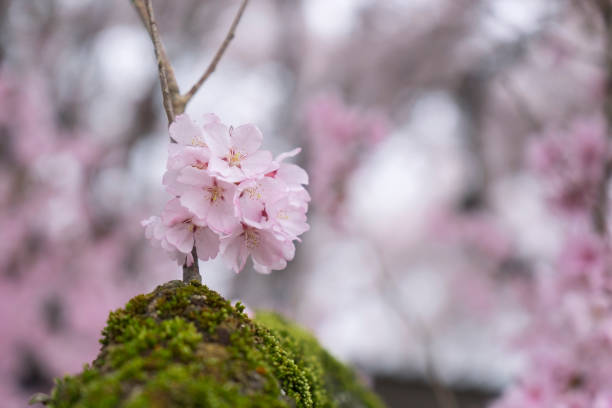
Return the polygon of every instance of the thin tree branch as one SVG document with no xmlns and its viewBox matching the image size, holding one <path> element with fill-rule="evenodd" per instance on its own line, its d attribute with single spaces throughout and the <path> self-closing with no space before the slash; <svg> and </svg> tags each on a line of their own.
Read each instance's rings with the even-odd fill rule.
<svg viewBox="0 0 612 408">
<path fill-rule="evenodd" d="M 194 280 L 202 283 L 202 278 L 199 272 L 198 260 L 196 247 L 194 246 L 192 249 L 191 254 L 193 258 L 193 263 L 191 266 L 183 265 L 183 282 L 188 283 Z"/>
<path fill-rule="evenodd" d="M 230 43 L 235 36 L 235 31 L 249 0 L 243 0 L 237 13 L 232 23 L 224 40 L 212 60 L 203 74 L 187 93 L 181 97 L 181 102 L 186 105 L 199 89 L 215 70 L 217 65 L 225 52 Z"/>
<path fill-rule="evenodd" d="M 185 95 L 181 95 L 173 68 L 165 51 L 158 29 L 154 14 L 151 0 L 131 0 L 145 27 L 151 39 L 153 44 L 158 67 L 163 103 L 169 125 L 174 121 L 176 116 L 183 113 L 187 104 L 211 74 L 215 71 L 216 67 L 234 36 L 236 28 L 242 16 L 248 0 L 243 1 L 237 13 L 223 42 L 203 75 L 198 81 Z M 183 281 L 187 283 L 193 280 L 201 281 L 201 276 L 199 272 L 197 252 L 194 245 L 191 252 L 194 260 L 191 266 L 183 265 Z M 170 137 L 171 143 L 175 141 Z"/>
<path fill-rule="evenodd" d="M 158 65 L 158 69 L 163 99 L 163 103 L 168 119 L 169 124 L 173 122 L 175 117 L 174 105 L 174 101 L 180 93 L 174 77 L 173 69 L 168 59 L 160 37 L 152 6 L 151 0 L 146 0 L 146 10 L 149 23 L 149 31 L 153 44 Z M 170 81 L 173 81 L 175 89 L 170 90 Z"/>
<path fill-rule="evenodd" d="M 424 356 L 424 373 L 425 379 L 431 387 L 438 407 L 443 408 L 460 408 L 453 391 L 447 387 L 440 379 L 431 350 L 431 334 L 425 323 L 420 320 L 413 317 L 406 313 L 404 306 L 399 300 L 402 295 L 392 273 L 388 268 L 385 261 L 384 251 L 373 241 L 365 238 L 376 254 L 380 266 L 379 270 L 381 279 L 377 283 L 376 287 L 380 294 L 381 299 L 383 299 L 400 320 L 407 333 L 411 333 L 414 329 L 420 334 L 423 347 L 425 351 Z M 394 293 L 389 294 L 389 290 Z"/>
<path fill-rule="evenodd" d="M 169 124 L 173 122 L 176 114 L 181 114 L 184 110 L 184 104 L 180 105 L 180 93 L 173 69 L 166 52 L 160 37 L 152 5 L 151 0 L 131 0 L 134 6 L 148 32 L 154 47 L 155 54 L 157 62 L 164 108 Z"/>
<path fill-rule="evenodd" d="M 148 14 L 146 5 L 145 4 L 142 0 L 131 0 L 133 5 L 135 8 L 139 16 L 149 35 L 151 35 L 151 30 L 149 14 Z"/>
<path fill-rule="evenodd" d="M 606 150 L 610 147 L 609 139 L 612 135 L 612 3 L 608 0 L 600 0 L 598 5 L 603 19 L 603 24 L 605 36 L 605 48 L 604 52 L 606 75 L 604 105 L 603 109 L 607 124 L 608 140 L 607 139 Z M 608 183 L 612 170 L 611 164 L 606 154 L 604 165 L 604 174 L 599 186 L 598 197 L 597 201 L 593 209 L 592 216 L 593 224 L 597 232 L 602 235 L 606 235 L 608 231 L 607 224 L 607 215 L 609 202 L 608 197 Z"/>
<path fill-rule="evenodd" d="M 175 115 L 183 112 L 186 103 L 181 102 L 180 93 L 173 69 L 163 46 L 159 33 L 152 6 L 151 0 L 131 0 L 151 38 L 153 44 L 158 67 L 164 110 L 165 110 L 169 126 L 175 119 Z M 191 252 L 193 259 L 192 265 L 187 266 L 187 260 L 183 266 L 183 281 L 187 283 L 193 280 L 201 282 L 202 279 L 199 270 L 197 251 L 194 245 Z M 171 143 L 175 141 L 170 137 Z"/>
</svg>

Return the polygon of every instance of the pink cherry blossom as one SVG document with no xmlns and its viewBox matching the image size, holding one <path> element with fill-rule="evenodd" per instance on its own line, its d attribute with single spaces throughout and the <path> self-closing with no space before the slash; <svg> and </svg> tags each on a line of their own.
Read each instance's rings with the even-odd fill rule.
<svg viewBox="0 0 612 408">
<path fill-rule="evenodd" d="M 588 232 L 582 232 L 576 234 L 569 239 L 561 253 L 559 260 L 559 271 L 561 274 L 560 278 L 564 281 L 566 285 L 588 285 L 591 289 L 598 290 L 604 290 L 604 285 L 609 284 L 607 274 L 612 271 L 608 271 L 608 263 L 610 260 L 606 245 L 599 236 Z"/>
<path fill-rule="evenodd" d="M 573 215 L 583 215 L 589 211 L 596 202 L 600 181 L 604 175 L 604 161 L 610 157 L 607 146 L 605 125 L 600 118 L 589 118 L 576 121 L 566 130 L 551 130 L 531 146 L 529 159 L 533 167 L 546 182 L 547 194 L 552 206 L 563 213 Z"/>
<path fill-rule="evenodd" d="M 236 128 L 230 127 L 216 121 L 205 126 L 204 138 L 212 153 L 209 165 L 211 172 L 217 174 L 228 182 L 238 182 L 248 178 L 253 178 L 262 176 L 272 163 L 272 156 L 270 152 L 258 150 L 261 145 L 263 135 L 255 125 L 243 125 Z"/>
<path fill-rule="evenodd" d="M 197 250 L 199 259 L 206 260 L 216 257 L 219 247 L 219 237 L 205 225 L 204 221 L 191 214 L 186 208 L 182 207 L 178 199 L 174 199 L 169 201 L 164 210 L 161 220 L 157 217 L 152 217 L 142 223 L 146 229 L 146 234 L 148 238 L 158 241 L 163 248 L 170 253 L 171 257 L 179 262 L 179 264 L 187 263 L 188 266 L 194 261 L 191 255 L 191 251 L 195 244 Z"/>
<path fill-rule="evenodd" d="M 181 204 L 193 214 L 203 220 L 211 228 L 219 233 L 226 234 L 231 232 L 238 222 L 234 213 L 234 197 L 236 193 L 236 186 L 209 175 L 201 173 L 198 169 L 192 168 L 186 168 L 178 178 L 178 181 L 190 186 L 183 193 L 180 198 Z"/>
<path fill-rule="evenodd" d="M 266 210 L 267 204 L 271 202 L 287 195 L 286 187 L 282 182 L 270 177 L 265 177 L 258 180 L 250 180 L 242 182 L 238 187 L 238 193 L 236 194 L 235 203 L 237 214 L 242 221 L 250 225 L 260 228 L 268 219 L 268 214 Z"/>
<path fill-rule="evenodd" d="M 268 216 L 268 224 L 270 229 L 284 238 L 299 239 L 298 237 L 309 229 L 307 222 L 307 218 L 303 208 L 291 200 L 290 196 L 286 196 L 275 201 L 270 202 L 266 207 L 266 211 Z"/>
<path fill-rule="evenodd" d="M 174 121 L 169 128 L 170 137 L 180 146 L 207 147 L 203 133 L 203 126 L 215 123 L 219 123 L 219 118 L 213 114 L 208 114 L 203 116 L 203 123 L 199 126 L 191 120 L 189 116 L 185 114 L 177 115 Z"/>
<path fill-rule="evenodd" d="M 284 162 L 284 160 L 295 156 L 301 152 L 300 147 L 295 149 L 278 155 L 274 160 L 273 166 L 274 170 L 268 176 L 276 178 L 284 182 L 288 189 L 292 191 L 303 191 L 303 185 L 307 185 L 309 182 L 309 178 L 307 172 L 301 167 L 291 163 Z"/>
<path fill-rule="evenodd" d="M 249 255 L 251 255 L 256 270 L 262 273 L 268 273 L 272 270 L 276 270 L 285 268 L 288 260 L 292 260 L 296 249 L 290 240 L 279 240 L 275 234 L 268 230 L 256 228 L 242 223 L 233 233 L 221 240 L 221 249 L 224 260 L 228 266 L 232 268 L 235 272 L 239 272 L 244 266 Z"/>
<path fill-rule="evenodd" d="M 179 250 L 167 241 L 166 236 L 168 228 L 162 224 L 161 219 L 155 215 L 147 219 L 142 221 L 141 224 L 145 229 L 145 235 L 152 243 L 156 247 L 161 247 L 166 251 L 170 258 L 177 262 L 180 265 L 184 264 L 189 265 L 193 264 L 194 260 L 191 253 L 185 254 L 179 251 Z"/>
<path fill-rule="evenodd" d="M 309 145 L 309 170 L 312 176 L 312 191 L 314 203 L 319 210 L 332 217 L 338 218 L 342 212 L 343 203 L 345 195 L 345 184 L 362 161 L 365 153 L 367 153 L 387 135 L 387 121 L 384 116 L 375 111 L 360 109 L 345 105 L 338 95 L 326 95 L 315 96 L 307 108 L 306 120 Z"/>
</svg>

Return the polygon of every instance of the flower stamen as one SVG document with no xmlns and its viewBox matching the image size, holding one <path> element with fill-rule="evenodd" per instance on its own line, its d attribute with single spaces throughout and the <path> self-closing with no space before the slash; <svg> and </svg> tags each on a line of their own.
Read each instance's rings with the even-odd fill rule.
<svg viewBox="0 0 612 408">
<path fill-rule="evenodd" d="M 238 151 L 233 150 L 235 149 L 230 149 L 229 154 L 227 158 L 228 163 L 230 167 L 236 166 L 239 167 L 240 163 L 244 158 L 246 156 Z"/>
<path fill-rule="evenodd" d="M 223 199 L 223 195 L 224 189 L 217 185 L 212 186 L 206 189 L 210 195 L 210 200 L 212 203 L 216 202 L 219 198 Z"/>
<path fill-rule="evenodd" d="M 252 249 L 256 248 L 259 244 L 259 236 L 258 232 L 252 229 L 248 228 L 246 228 L 244 232 L 244 237 L 246 246 L 248 249 Z"/>
</svg>

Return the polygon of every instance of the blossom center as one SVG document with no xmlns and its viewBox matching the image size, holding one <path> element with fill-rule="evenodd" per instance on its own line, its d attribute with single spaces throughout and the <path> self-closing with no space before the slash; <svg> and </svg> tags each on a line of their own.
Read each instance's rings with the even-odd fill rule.
<svg viewBox="0 0 612 408">
<path fill-rule="evenodd" d="M 192 223 L 192 219 L 187 219 L 182 222 L 185 224 L 187 224 L 187 230 L 190 232 L 194 232 L 196 228 L 196 226 Z"/>
<path fill-rule="evenodd" d="M 197 137 L 193 137 L 191 141 L 191 145 L 195 147 L 207 147 L 206 143 L 201 140 L 201 139 Z"/>
<path fill-rule="evenodd" d="M 257 247 L 259 243 L 259 233 L 253 229 L 247 228 L 244 232 L 244 238 L 246 246 L 249 249 L 253 249 Z"/>
<path fill-rule="evenodd" d="M 199 160 L 196 160 L 196 163 L 192 164 L 192 167 L 202 170 L 204 170 L 208 168 L 208 163 L 205 163 Z"/>
<path fill-rule="evenodd" d="M 230 149 L 229 154 L 227 158 L 228 163 L 230 167 L 237 166 L 239 166 L 242 159 L 244 159 L 245 155 L 244 155 L 240 152 L 233 149 Z"/>
<path fill-rule="evenodd" d="M 217 185 L 213 185 L 215 186 L 208 187 L 207 190 L 209 192 L 210 196 L 210 201 L 214 203 L 215 202 L 219 199 L 223 199 L 223 195 L 224 189 Z"/>
<path fill-rule="evenodd" d="M 244 192 L 248 194 L 249 198 L 253 200 L 261 200 L 262 198 L 262 196 L 258 188 L 256 187 L 250 187 L 245 189 L 244 188 Z"/>
</svg>

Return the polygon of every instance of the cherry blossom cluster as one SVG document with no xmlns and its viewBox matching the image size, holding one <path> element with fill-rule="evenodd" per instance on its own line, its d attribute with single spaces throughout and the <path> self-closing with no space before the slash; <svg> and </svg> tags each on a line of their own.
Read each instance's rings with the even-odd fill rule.
<svg viewBox="0 0 612 408">
<path fill-rule="evenodd" d="M 256 126 L 248 124 L 233 128 L 224 124 L 213 114 L 205 115 L 201 124 L 197 124 L 184 114 L 177 117 L 170 127 L 170 136 L 175 143 L 170 144 L 166 171 L 163 180 L 166 189 L 173 197 L 166 205 L 160 217 L 154 216 L 144 221 L 146 236 L 162 247 L 180 264 L 191 265 L 194 261 L 191 250 L 195 246 L 198 258 L 205 261 L 221 255 L 227 265 L 237 272 L 243 269 L 249 254 L 256 270 L 263 273 L 284 268 L 295 252 L 293 241 L 309 228 L 306 215 L 310 198 L 303 186 L 308 183 L 308 174 L 297 165 L 283 162 L 299 153 L 299 148 L 273 157 L 269 151 L 259 150 L 264 136 Z"/>
<path fill-rule="evenodd" d="M 599 118 L 589 118 L 574 122 L 567 131 L 550 131 L 539 140 L 533 144 L 530 157 L 532 166 L 546 182 L 547 194 L 553 208 L 567 214 L 578 214 L 588 212 L 596 202 L 598 188 L 604 175 L 604 162 L 610 156 L 606 146 L 606 133 L 604 121 Z"/>
</svg>

